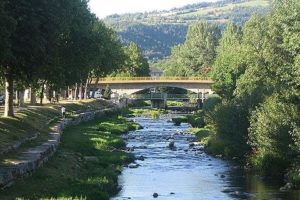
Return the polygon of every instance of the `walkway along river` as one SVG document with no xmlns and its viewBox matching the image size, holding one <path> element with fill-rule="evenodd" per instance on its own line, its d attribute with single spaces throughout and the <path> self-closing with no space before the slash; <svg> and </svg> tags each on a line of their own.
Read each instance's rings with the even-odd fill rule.
<svg viewBox="0 0 300 200">
<path fill-rule="evenodd" d="M 132 150 L 136 157 L 141 159 L 136 161 L 138 167 L 132 164 L 127 168 L 125 168 L 122 174 L 119 178 L 119 183 L 123 188 L 116 197 L 111 200 L 122 200 L 126 199 L 141 200 L 147 200 L 152 199 L 158 194 L 158 199 L 173 200 L 197 200 L 202 199 L 206 200 L 215 199 L 299 199 L 299 193 L 288 193 L 280 192 L 278 188 L 284 183 L 273 181 L 268 181 L 264 180 L 258 176 L 246 174 L 240 170 L 237 169 L 234 163 L 207 155 L 203 150 L 203 146 L 192 146 L 190 145 L 196 138 L 192 135 L 186 133 L 190 127 L 189 123 L 176 126 L 169 120 L 175 116 L 165 115 L 157 120 L 147 117 L 136 117 L 132 119 L 141 124 L 145 129 L 132 132 L 124 136 L 128 143 L 127 147 Z M 173 140 L 175 148 L 170 148 L 169 145 Z"/>
</svg>

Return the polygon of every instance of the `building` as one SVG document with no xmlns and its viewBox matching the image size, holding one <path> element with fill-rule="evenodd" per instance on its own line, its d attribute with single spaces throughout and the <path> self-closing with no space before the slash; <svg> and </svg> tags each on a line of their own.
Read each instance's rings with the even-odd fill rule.
<svg viewBox="0 0 300 200">
<path fill-rule="evenodd" d="M 156 67 L 151 67 L 149 68 L 150 70 L 150 76 L 153 77 L 161 77 L 163 75 L 163 71 L 160 69 Z"/>
</svg>

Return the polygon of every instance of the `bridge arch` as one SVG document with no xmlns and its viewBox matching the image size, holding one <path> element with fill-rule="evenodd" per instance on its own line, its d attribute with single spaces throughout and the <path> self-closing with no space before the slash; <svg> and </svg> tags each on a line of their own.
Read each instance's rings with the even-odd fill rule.
<svg viewBox="0 0 300 200">
<path fill-rule="evenodd" d="M 193 89 L 185 88 L 181 86 L 178 86 L 174 87 L 174 85 L 167 85 L 165 84 L 161 85 L 157 84 L 156 86 L 150 86 L 150 87 L 145 85 L 142 87 L 129 90 L 112 89 L 113 92 L 117 92 L 119 94 L 124 94 L 123 92 L 127 92 L 129 93 L 125 93 L 128 95 L 137 94 L 143 91 L 144 91 L 154 88 L 162 87 L 171 88 L 175 88 L 180 89 L 193 93 L 201 93 L 203 92 L 198 89 Z"/>
<path fill-rule="evenodd" d="M 97 83 L 92 83 L 91 85 L 99 89 L 105 89 L 108 84 L 112 91 L 118 93 L 120 96 L 125 94 L 130 95 L 149 88 L 160 87 L 167 87 L 182 88 L 195 93 L 207 93 L 212 94 L 213 92 L 211 88 L 212 81 L 204 78 L 196 77 L 138 77 L 124 77 L 120 78 L 117 77 L 102 79 Z"/>
</svg>

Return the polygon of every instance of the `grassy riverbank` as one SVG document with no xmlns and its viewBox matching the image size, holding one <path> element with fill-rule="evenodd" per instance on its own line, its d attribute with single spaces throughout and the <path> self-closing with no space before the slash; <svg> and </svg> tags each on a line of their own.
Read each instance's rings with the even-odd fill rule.
<svg viewBox="0 0 300 200">
<path fill-rule="evenodd" d="M 99 109 L 103 108 L 108 107 L 108 103 L 106 101 L 96 100 L 87 100 L 83 101 L 63 101 L 58 104 L 48 104 L 41 106 L 27 106 L 24 108 L 18 108 L 15 117 L 0 117 L 0 149 L 3 149 L 15 144 L 17 142 L 33 136 L 39 132 L 41 139 L 43 136 L 48 137 L 49 130 L 50 126 L 57 122 L 61 117 L 60 109 L 62 105 L 65 107 L 69 117 L 77 113 L 92 109 Z"/>
<path fill-rule="evenodd" d="M 16 180 L 14 185 L 0 192 L 0 199 L 14 199 L 18 198 L 25 199 L 98 199 L 104 200 L 118 191 L 117 177 L 121 171 L 124 164 L 133 160 L 133 156 L 120 150 L 126 146 L 120 135 L 130 130 L 134 130 L 140 128 L 140 126 L 119 116 L 113 116 L 89 122 L 76 126 L 68 128 L 65 130 L 61 140 L 61 144 L 55 154 L 45 166 L 41 168 L 30 177 L 22 179 Z"/>
</svg>

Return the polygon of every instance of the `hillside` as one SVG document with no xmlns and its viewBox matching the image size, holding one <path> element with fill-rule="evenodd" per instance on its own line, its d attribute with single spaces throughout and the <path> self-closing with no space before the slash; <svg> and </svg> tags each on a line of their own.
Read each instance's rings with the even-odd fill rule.
<svg viewBox="0 0 300 200">
<path fill-rule="evenodd" d="M 196 21 L 203 20 L 219 23 L 222 27 L 229 21 L 233 21 L 239 24 L 242 24 L 254 13 L 264 14 L 268 12 L 271 6 L 273 0 L 225 0 L 220 2 L 208 3 L 201 3 L 188 5 L 180 8 L 176 8 L 169 10 L 157 11 L 142 13 L 138 13 L 119 15 L 115 14 L 107 17 L 104 19 L 105 23 L 116 29 L 120 36 L 122 41 L 126 45 L 131 42 L 135 42 L 142 48 L 143 52 L 149 60 L 156 60 L 164 58 L 170 55 L 171 47 L 183 43 L 186 35 L 188 25 Z"/>
</svg>

